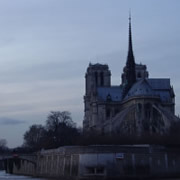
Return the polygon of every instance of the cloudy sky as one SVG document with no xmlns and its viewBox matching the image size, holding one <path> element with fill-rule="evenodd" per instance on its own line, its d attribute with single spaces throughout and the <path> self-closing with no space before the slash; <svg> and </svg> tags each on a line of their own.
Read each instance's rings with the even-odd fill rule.
<svg viewBox="0 0 180 180">
<path fill-rule="evenodd" d="M 180 23 L 179 19 L 180 15 L 180 0 L 73 0 L 0 0 L 0 139 L 4 138 L 7 139 L 9 147 L 20 146 L 23 142 L 23 135 L 30 125 L 35 124 L 44 124 L 48 113 L 52 110 L 67 110 L 71 112 L 73 119 L 79 126 L 82 124 L 83 116 L 84 76 L 89 62 L 94 63 L 107 63 L 111 69 L 112 75 L 112 83 L 116 85 L 120 84 L 121 73 L 126 60 L 128 43 L 128 19 L 129 9 L 131 9 L 132 19 L 133 45 L 136 62 L 146 64 L 151 77 L 164 77 L 171 78 L 171 82 L 174 87 L 176 95 L 176 114 L 180 114 Z"/>
</svg>

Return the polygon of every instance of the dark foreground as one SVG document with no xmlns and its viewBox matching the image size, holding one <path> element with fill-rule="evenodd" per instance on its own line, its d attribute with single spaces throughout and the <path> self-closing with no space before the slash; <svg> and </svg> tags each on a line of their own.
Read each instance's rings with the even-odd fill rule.
<svg viewBox="0 0 180 180">
<path fill-rule="evenodd" d="M 53 180 L 51 179 L 36 178 L 35 178 L 28 176 L 21 176 L 9 174 L 6 174 L 5 171 L 0 171 L 0 180 Z M 158 178 L 160 179 L 156 178 L 152 180 L 180 180 L 180 178 Z M 96 179 L 92 177 L 92 180 Z M 143 178 L 139 179 L 142 180 L 143 180 Z M 61 180 L 65 180 L 63 179 L 58 179 Z"/>
<path fill-rule="evenodd" d="M 10 174 L 6 174 L 5 171 L 0 171 L 0 180 L 46 180 L 44 179 L 38 178 L 34 178 L 26 176 L 19 176 Z"/>
</svg>

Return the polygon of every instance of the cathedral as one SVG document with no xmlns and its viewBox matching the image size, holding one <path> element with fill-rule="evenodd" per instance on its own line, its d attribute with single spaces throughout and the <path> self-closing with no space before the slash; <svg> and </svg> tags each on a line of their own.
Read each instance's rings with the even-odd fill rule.
<svg viewBox="0 0 180 180">
<path fill-rule="evenodd" d="M 145 133 L 152 134 L 167 134 L 172 123 L 178 120 L 178 118 L 175 114 L 175 96 L 173 88 L 170 83 L 170 78 L 149 78 L 149 74 L 146 65 L 136 63 L 133 52 L 131 26 L 131 18 L 129 18 L 129 32 L 128 53 L 126 63 L 123 69 L 123 72 L 121 76 L 121 84 L 114 86 L 111 85 L 111 72 L 107 64 L 89 64 L 85 77 L 85 83 L 84 110 L 83 131 L 86 132 L 95 131 L 101 134 L 117 134 L 131 135 L 135 134 L 140 136 Z"/>
</svg>

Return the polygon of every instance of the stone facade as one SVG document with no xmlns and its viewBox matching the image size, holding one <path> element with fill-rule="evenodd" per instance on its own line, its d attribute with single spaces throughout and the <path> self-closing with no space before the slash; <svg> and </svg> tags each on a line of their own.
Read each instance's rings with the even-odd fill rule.
<svg viewBox="0 0 180 180">
<path fill-rule="evenodd" d="M 160 79 L 156 78 L 149 78 L 149 74 L 146 65 L 135 63 L 135 59 L 133 54 L 131 28 L 131 20 L 129 23 L 129 46 L 126 64 L 121 75 L 122 81 L 120 85 L 114 86 L 111 85 L 111 73 L 107 64 L 92 64 L 90 63 L 85 76 L 86 80 L 86 86 L 84 100 L 84 116 L 83 127 L 84 131 L 96 131 L 100 133 L 112 134 L 113 133 L 142 135 L 144 133 L 149 133 L 151 134 L 156 133 L 161 134 L 168 133 L 170 127 L 173 122 L 179 120 L 175 115 L 175 95 L 169 78 L 164 78 Z"/>
<path fill-rule="evenodd" d="M 9 160 L 7 166 L 12 166 L 12 171 L 11 173 L 15 174 L 37 176 L 46 178 L 69 179 L 94 179 L 98 178 L 109 179 L 134 178 L 152 178 L 152 179 L 156 178 L 180 177 L 180 154 L 179 148 L 167 148 L 162 146 L 140 145 L 101 146 L 81 146 L 61 147 L 56 149 L 46 150 L 41 151 L 37 155 L 36 163 L 35 164 L 31 162 L 20 159 L 12 162 Z"/>
</svg>

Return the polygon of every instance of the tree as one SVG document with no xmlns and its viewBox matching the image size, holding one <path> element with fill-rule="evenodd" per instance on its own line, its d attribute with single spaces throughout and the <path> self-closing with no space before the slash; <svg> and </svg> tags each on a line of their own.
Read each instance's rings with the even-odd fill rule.
<svg viewBox="0 0 180 180">
<path fill-rule="evenodd" d="M 0 148 L 2 148 L 6 147 L 7 143 L 6 139 L 0 139 Z"/>
<path fill-rule="evenodd" d="M 38 150 L 42 148 L 44 144 L 45 140 L 45 136 L 46 132 L 45 128 L 41 125 L 33 125 L 31 126 L 30 126 L 29 130 L 25 132 L 24 137 L 24 146 L 27 147 L 32 148 L 30 149 Z"/>
<path fill-rule="evenodd" d="M 6 139 L 0 139 L 0 152 L 4 152 L 7 148 L 7 145 L 6 147 L 7 143 Z"/>
<path fill-rule="evenodd" d="M 72 145 L 75 140 L 79 134 L 78 129 L 77 131 L 76 125 L 72 120 L 70 112 L 66 111 L 51 111 L 49 115 L 48 116 L 46 123 L 46 127 L 50 144 L 49 143 L 49 148 L 55 148 L 64 145 Z"/>
<path fill-rule="evenodd" d="M 76 127 L 76 125 L 72 120 L 70 112 L 66 111 L 51 111 L 47 118 L 45 126 L 39 125 L 34 125 L 30 126 L 29 130 L 25 132 L 24 137 L 24 147 L 26 151 L 28 147 L 30 149 L 27 151 L 35 151 L 39 150 L 43 148 L 47 149 L 52 148 L 56 148 L 60 146 L 67 145 L 72 145 L 76 143 L 77 141 L 77 137 L 79 137 L 80 133 L 80 132 Z"/>
<path fill-rule="evenodd" d="M 70 127 L 75 127 L 76 125 L 72 120 L 70 112 L 66 111 L 51 111 L 49 115 L 48 116 L 46 123 L 46 126 L 48 130 L 51 130 L 56 131 L 60 124 L 63 124 Z"/>
</svg>

